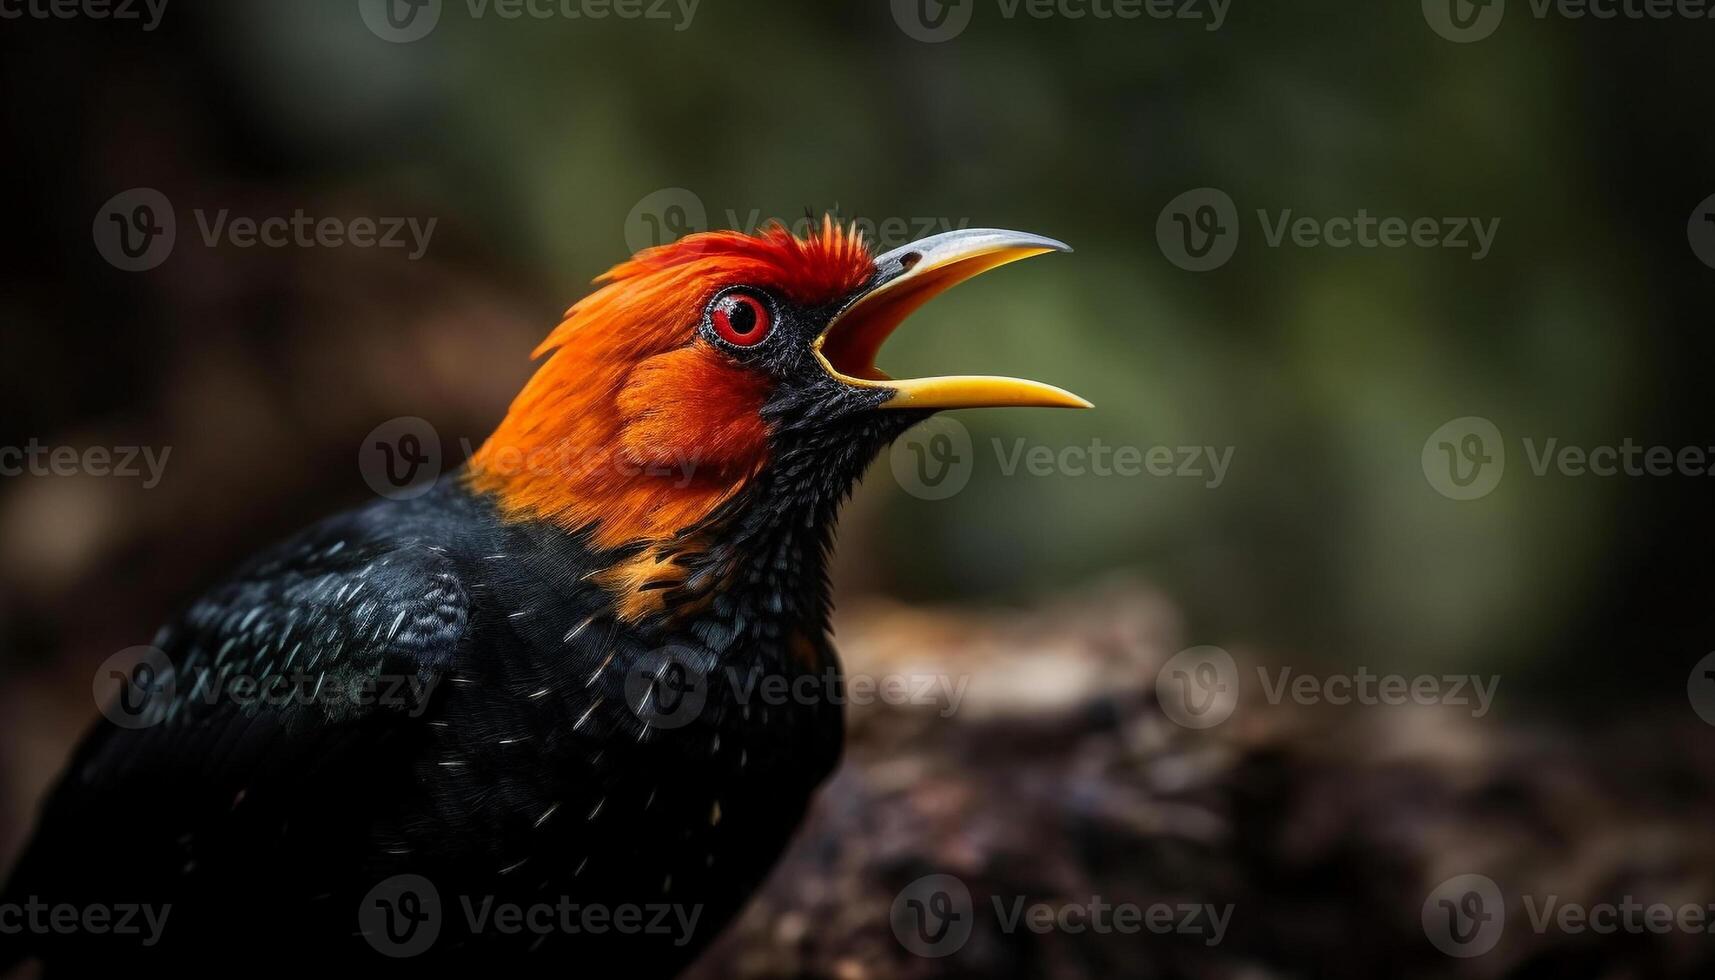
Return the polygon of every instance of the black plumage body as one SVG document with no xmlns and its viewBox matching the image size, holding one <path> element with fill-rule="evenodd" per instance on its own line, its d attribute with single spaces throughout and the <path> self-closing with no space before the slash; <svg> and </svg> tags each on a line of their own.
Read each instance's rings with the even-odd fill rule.
<svg viewBox="0 0 1715 980">
<path fill-rule="evenodd" d="M 187 976 L 298 972 L 305 964 L 354 963 L 422 976 L 498 967 L 511 976 L 563 974 L 569 966 L 669 976 L 720 931 L 771 866 L 840 753 L 842 716 L 820 682 L 838 665 L 827 636 L 828 598 L 823 566 L 837 507 L 878 447 L 921 416 L 899 412 L 793 440 L 764 476 L 696 530 L 705 547 L 675 559 L 689 566 L 670 586 L 667 616 L 624 622 L 595 574 L 628 556 L 591 550 L 584 535 L 539 521 L 502 521 L 493 502 L 452 477 L 414 501 L 381 501 L 325 521 L 256 558 L 161 632 L 155 643 L 173 662 L 174 691 L 160 723 L 131 730 L 104 720 L 77 750 L 8 886 L 5 901 L 171 907 L 156 943 L 82 932 L 0 937 L 0 941 L 74 974 L 149 963 Z M 286 675 L 310 695 L 256 704 L 230 695 L 233 678 Z M 439 903 L 438 934 L 421 950 L 407 920 L 432 896 L 397 897 L 427 881 Z M 784 701 L 762 698 L 756 677 L 816 678 Z M 791 402 L 771 407 L 784 431 L 793 428 Z M 683 689 L 701 686 L 701 707 L 680 708 Z"/>
</svg>

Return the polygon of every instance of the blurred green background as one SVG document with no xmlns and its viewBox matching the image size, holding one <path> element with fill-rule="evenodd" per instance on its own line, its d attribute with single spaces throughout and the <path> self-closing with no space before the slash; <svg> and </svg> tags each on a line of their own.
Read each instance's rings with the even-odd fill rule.
<svg viewBox="0 0 1715 980">
<path fill-rule="evenodd" d="M 842 533 L 841 589 L 931 600 L 1021 603 L 1125 573 L 1159 584 L 1186 612 L 1188 639 L 1340 663 L 1414 671 L 1505 670 L 1515 696 L 1577 706 L 1679 696 L 1687 667 L 1709 648 L 1708 479 L 1533 476 L 1521 439 L 1579 444 L 1706 445 L 1707 302 L 1715 276 L 1687 246 L 1687 219 L 1715 187 L 1708 74 L 1712 22 L 1542 19 L 1518 1 L 1491 38 L 1460 45 L 1436 34 L 1418 3 L 1233 2 L 1223 20 L 1006 15 L 1000 0 L 968 0 L 970 26 L 942 44 L 914 39 L 889 3 L 700 2 L 691 19 L 504 18 L 449 0 L 428 37 L 391 44 L 366 27 L 355 0 L 172 2 L 154 32 L 115 22 L 14 21 L 3 25 L 8 256 L 0 281 L 7 428 L 54 442 L 137 439 L 176 447 L 164 487 L 0 488 L 7 660 L 27 670 L 139 641 L 194 586 L 267 539 L 367 494 L 352 458 L 364 432 L 394 415 L 429 417 L 456 458 L 458 438 L 481 440 L 529 369 L 527 350 L 594 276 L 630 252 L 642 202 L 670 187 L 689 192 L 714 227 L 834 209 L 851 218 L 1027 229 L 1067 240 L 1078 250 L 1009 268 L 939 299 L 891 342 L 881 364 L 897 373 L 992 372 L 1043 378 L 1090 397 L 1097 412 L 962 412 L 978 452 L 969 488 L 947 501 L 915 499 L 878 463 Z M 210 248 L 195 240 L 192 207 L 246 214 L 411 214 L 439 219 L 430 253 L 417 264 L 384 252 Z M 1348 217 L 1361 208 L 1376 216 L 1498 219 L 1493 250 L 1268 247 L 1255 212 Z M 1036 445 L 1231 446 L 1226 479 L 1004 475 L 990 441 Z M 180 211 L 177 254 L 153 274 L 116 272 L 89 246 L 90 218 L 114 192 L 159 187 Z M 1426 438 L 1450 418 L 1488 417 L 1506 437 L 1508 473 L 1492 495 L 1460 503 L 1435 492 L 1419 462 Z M 1177 195 L 1206 186 L 1231 195 L 1243 227 L 1233 259 L 1210 273 L 1180 270 L 1157 243 L 1156 220 Z"/>
</svg>

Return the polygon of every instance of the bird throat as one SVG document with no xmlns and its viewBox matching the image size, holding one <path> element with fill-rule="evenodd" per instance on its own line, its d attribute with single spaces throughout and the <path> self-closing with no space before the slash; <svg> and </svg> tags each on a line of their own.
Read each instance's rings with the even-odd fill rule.
<svg viewBox="0 0 1715 980">
<path fill-rule="evenodd" d="M 830 604 L 826 566 L 833 545 L 839 509 L 874 456 L 908 420 L 888 418 L 867 421 L 816 434 L 793 432 L 777 440 L 768 465 L 753 475 L 702 520 L 671 535 L 624 548 L 594 577 L 613 597 L 622 617 L 634 622 L 655 619 L 669 625 L 709 613 L 745 621 L 772 621 L 776 626 L 815 635 L 827 628 Z"/>
</svg>

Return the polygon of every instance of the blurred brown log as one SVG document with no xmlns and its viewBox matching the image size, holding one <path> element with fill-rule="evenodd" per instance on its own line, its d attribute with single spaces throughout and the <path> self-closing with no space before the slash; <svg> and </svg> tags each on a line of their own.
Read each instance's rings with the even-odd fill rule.
<svg viewBox="0 0 1715 980">
<path fill-rule="evenodd" d="M 1245 685 L 1235 714 L 1216 728 L 1193 732 L 1168 720 L 1154 695 L 1155 673 L 1180 644 L 1169 605 L 1144 589 L 1123 584 L 1030 612 L 920 611 L 877 605 L 847 611 L 839 638 L 850 674 L 970 677 L 962 704 L 852 706 L 849 756 L 762 896 L 690 975 L 698 980 L 733 977 L 895 978 L 900 977 L 1708 977 L 1715 957 L 1708 935 L 1681 932 L 1603 935 L 1534 929 L 1521 897 L 1590 905 L 1623 900 L 1708 905 L 1715 896 L 1715 850 L 1709 835 L 1715 763 L 1682 750 L 1709 735 L 1683 702 L 1627 730 L 1587 733 L 1472 716 L 1469 710 L 1397 706 L 1279 707 L 1266 703 L 1259 683 Z M 1106 903 L 1232 905 L 1231 924 L 1218 944 L 1205 935 L 1003 930 L 991 902 L 1089 903 L 1097 895 Z M 1423 904 L 1440 881 L 1464 873 L 1485 873 L 1499 884 L 1507 907 L 1500 942 L 1484 955 L 1456 960 L 1432 946 L 1422 921 Z M 929 959 L 907 952 L 890 927 L 890 907 L 910 882 L 936 872 L 956 875 L 971 891 L 974 923 L 969 941 L 950 955 Z M 1241 679 L 1255 669 L 1239 654 Z"/>
</svg>

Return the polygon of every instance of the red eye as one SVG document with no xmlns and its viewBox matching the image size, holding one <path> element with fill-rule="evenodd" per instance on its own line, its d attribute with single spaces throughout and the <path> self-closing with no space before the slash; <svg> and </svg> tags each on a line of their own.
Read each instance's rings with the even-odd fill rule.
<svg viewBox="0 0 1715 980">
<path fill-rule="evenodd" d="M 772 325 L 771 315 L 766 305 L 755 297 L 741 292 L 731 292 L 717 299 L 710 312 L 710 318 L 716 334 L 723 340 L 736 346 L 749 347 L 761 342 L 767 335 Z"/>
</svg>

